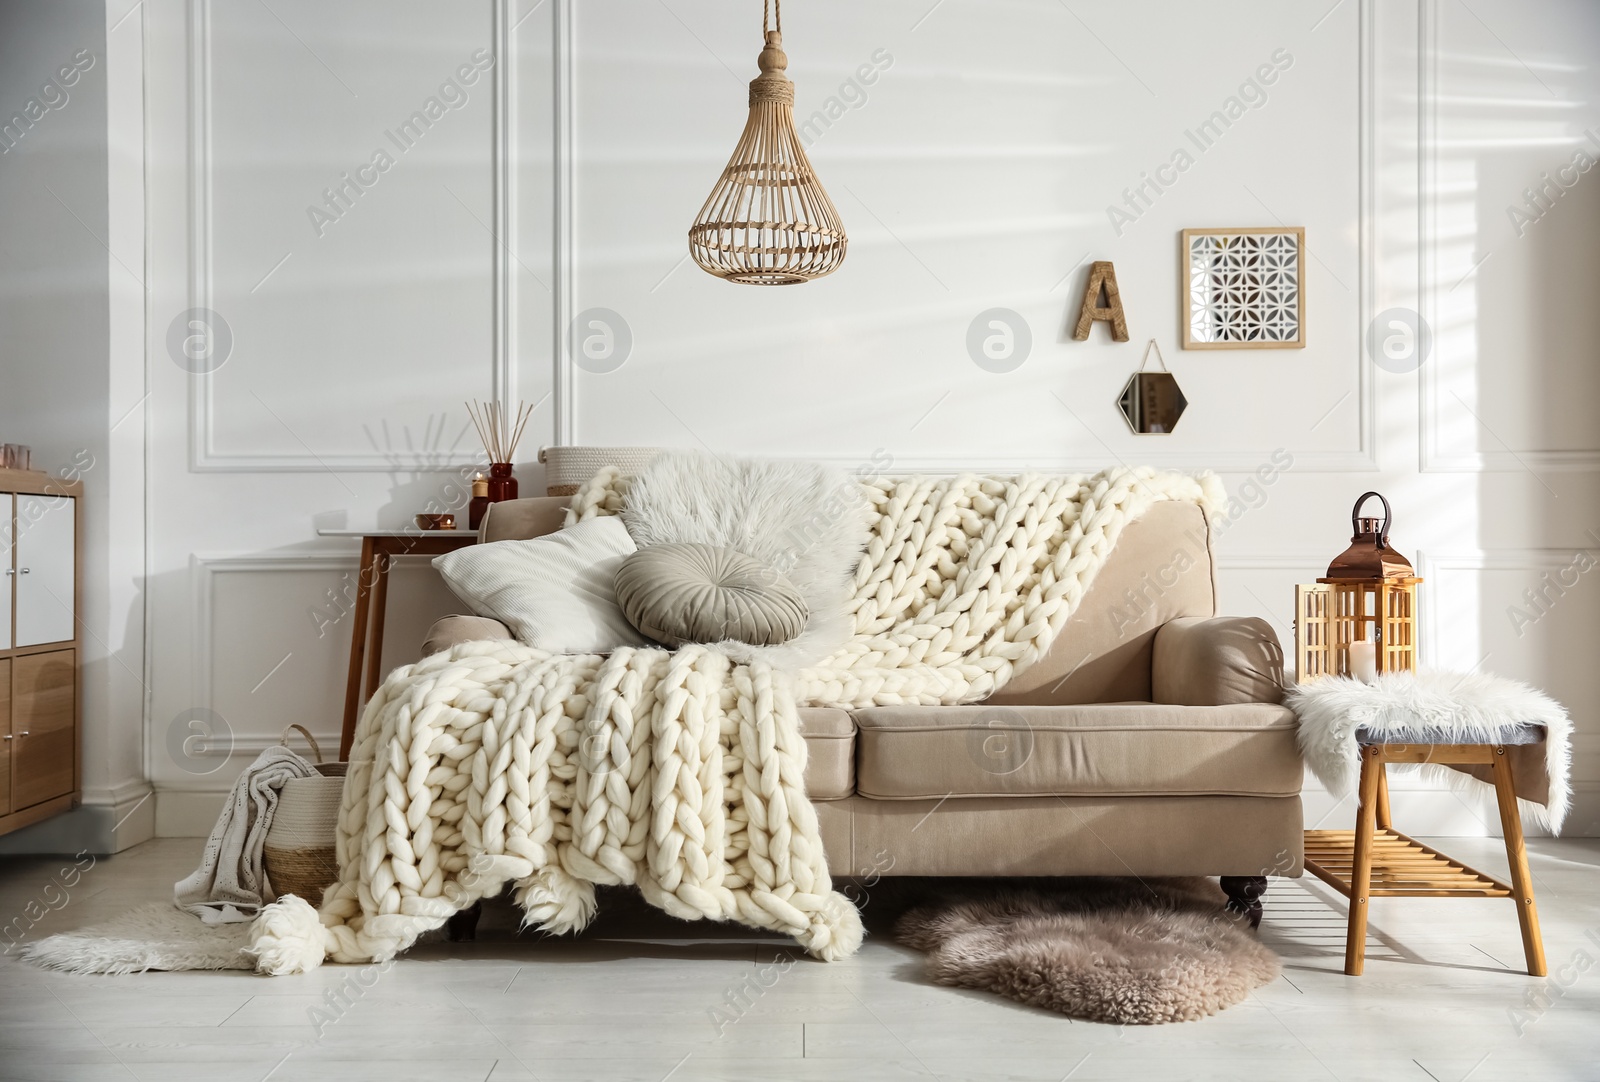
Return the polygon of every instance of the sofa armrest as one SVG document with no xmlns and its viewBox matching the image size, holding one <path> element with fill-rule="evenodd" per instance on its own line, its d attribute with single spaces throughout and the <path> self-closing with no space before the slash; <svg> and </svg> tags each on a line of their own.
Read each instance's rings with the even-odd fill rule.
<svg viewBox="0 0 1600 1082">
<path fill-rule="evenodd" d="M 1283 691 L 1283 654 L 1275 632 L 1267 622 L 1257 617 L 1186 617 L 1165 622 L 1155 636 L 1152 667 L 1152 698 L 1158 704 L 1203 706 L 1281 702 Z"/>
<path fill-rule="evenodd" d="M 544 496 L 505 501 L 489 504 L 479 526 L 479 541 L 484 543 L 508 540 L 524 540 L 553 533 L 562 528 L 570 498 Z"/>
<path fill-rule="evenodd" d="M 514 635 L 508 627 L 500 621 L 486 617 L 466 615 L 452 615 L 437 620 L 430 628 L 422 648 L 422 656 L 428 656 L 445 651 L 458 644 L 473 641 L 515 639 Z"/>
</svg>

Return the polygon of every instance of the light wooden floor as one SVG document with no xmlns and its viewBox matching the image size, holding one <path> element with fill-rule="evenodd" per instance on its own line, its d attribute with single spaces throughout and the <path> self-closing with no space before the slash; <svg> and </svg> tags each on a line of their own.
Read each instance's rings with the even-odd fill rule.
<svg viewBox="0 0 1600 1082">
<path fill-rule="evenodd" d="M 1078 1023 L 982 994 L 932 986 L 922 979 L 918 956 L 875 936 L 854 959 L 833 965 L 797 960 L 742 1008 L 728 1005 L 765 963 L 792 951 L 783 940 L 734 929 L 687 925 L 634 914 L 604 922 L 577 940 L 516 937 L 510 909 L 494 909 L 474 944 L 422 944 L 384 972 L 329 966 L 300 977 L 271 979 L 243 973 L 154 973 L 116 978 L 81 978 L 42 971 L 0 955 L 0 1078 L 7 1080 L 203 1080 L 207 1082 L 564 1080 L 943 1079 L 1072 1080 L 1306 1079 L 1470 1082 L 1600 1079 L 1600 840 L 1533 841 L 1531 847 L 1552 977 L 1539 981 L 1522 974 L 1516 919 L 1507 901 L 1375 900 L 1366 976 L 1341 975 L 1344 905 L 1315 880 L 1274 881 L 1262 935 L 1285 959 L 1285 976 L 1238 1006 L 1205 1021 L 1140 1029 Z M 131 903 L 164 898 L 196 861 L 200 841 L 165 839 L 100 862 L 28 937 L 92 923 Z M 0 863 L 0 914 L 7 922 L 42 892 L 61 861 L 14 858 Z M 359 975 L 369 983 L 319 1036 L 307 1013 Z M 1450 839 L 1438 846 L 1487 870 L 1505 871 L 1492 839 Z M 738 1019 L 719 1028 L 711 1013 L 717 1008 Z"/>
</svg>

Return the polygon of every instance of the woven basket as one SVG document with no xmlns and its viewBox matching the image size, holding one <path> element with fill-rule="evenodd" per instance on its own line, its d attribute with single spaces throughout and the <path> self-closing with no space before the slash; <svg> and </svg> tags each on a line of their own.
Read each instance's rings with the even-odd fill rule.
<svg viewBox="0 0 1600 1082">
<path fill-rule="evenodd" d="M 264 869 L 268 882 L 276 897 L 292 894 L 319 906 L 325 889 L 337 880 L 336 831 L 347 763 L 323 762 L 320 746 L 305 727 L 294 723 L 285 730 L 279 742 L 287 746 L 290 733 L 296 730 L 305 738 L 315 757 L 316 776 L 288 780 L 280 791 L 274 816 L 264 842 Z"/>
<path fill-rule="evenodd" d="M 546 496 L 569 496 L 577 492 L 580 486 L 606 466 L 618 466 L 624 476 L 636 474 L 661 453 L 661 448 L 636 446 L 624 447 L 547 446 L 539 450 L 539 461 L 545 466 Z"/>
</svg>

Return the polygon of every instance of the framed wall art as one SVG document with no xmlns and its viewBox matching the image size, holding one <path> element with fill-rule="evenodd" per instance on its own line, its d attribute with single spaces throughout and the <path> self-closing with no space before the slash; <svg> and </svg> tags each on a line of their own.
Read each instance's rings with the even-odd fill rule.
<svg viewBox="0 0 1600 1082">
<path fill-rule="evenodd" d="M 1306 346 L 1304 227 L 1187 228 L 1181 232 L 1183 349 L 1292 349 Z"/>
</svg>

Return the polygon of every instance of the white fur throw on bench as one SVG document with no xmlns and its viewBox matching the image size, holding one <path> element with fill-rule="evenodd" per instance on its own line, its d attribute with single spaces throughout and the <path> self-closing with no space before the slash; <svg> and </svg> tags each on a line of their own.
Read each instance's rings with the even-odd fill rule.
<svg viewBox="0 0 1600 1082">
<path fill-rule="evenodd" d="M 1524 683 L 1488 674 L 1423 671 L 1382 673 L 1372 686 L 1348 677 L 1328 677 L 1291 689 L 1285 701 L 1299 716 L 1298 741 L 1307 764 L 1332 795 L 1343 798 L 1353 791 L 1360 772 L 1358 732 L 1364 730 L 1363 741 L 1418 744 L 1499 744 L 1509 742 L 1513 775 L 1523 808 L 1552 833 L 1557 833 L 1570 805 L 1571 722 L 1561 705 Z M 1517 743 L 1518 730 L 1531 725 L 1544 729 L 1543 740 L 1535 744 Z M 1487 767 L 1459 767 L 1460 771 L 1488 781 Z M 1427 770 L 1437 772 L 1442 764 L 1427 764 Z M 1439 773 L 1446 780 L 1461 774 Z"/>
<path fill-rule="evenodd" d="M 842 572 L 843 638 L 819 663 L 793 671 L 757 655 L 741 661 L 700 644 L 669 650 L 622 648 L 609 655 L 553 655 L 513 642 L 470 642 L 392 672 L 365 710 L 356 734 L 338 832 L 340 875 L 316 911 L 300 899 L 279 900 L 256 920 L 251 948 L 263 973 L 293 973 L 322 963 L 388 959 L 459 911 L 512 883 L 530 924 L 555 932 L 581 928 L 595 912 L 595 884 L 635 884 L 651 903 L 677 916 L 729 920 L 788 933 L 815 956 L 832 961 L 855 952 L 863 936 L 858 911 L 831 887 L 815 816 L 804 790 L 805 747 L 795 709 L 803 703 L 849 706 L 968 702 L 985 697 L 1043 654 L 1097 575 L 1124 527 L 1158 500 L 1183 500 L 1215 508 L 1223 497 L 1218 479 L 1126 468 L 1073 477 L 847 479 L 818 467 L 792 463 L 789 482 L 806 493 L 845 489 L 868 513 L 824 509 L 860 530 Z M 714 508 L 741 508 L 783 479 L 780 471 L 750 492 L 753 467 L 702 456 L 663 457 L 648 468 L 695 474 Z M 574 494 L 570 521 L 627 511 L 629 483 L 609 468 Z M 814 519 L 818 508 L 791 499 L 791 511 L 764 523 L 729 513 L 731 530 L 787 530 L 795 512 Z M 701 523 L 652 521 L 651 540 L 700 540 Z M 772 537 L 735 536 L 716 540 L 771 560 Z M 781 544 L 808 546 L 806 532 Z"/>
</svg>

